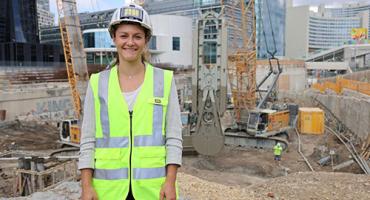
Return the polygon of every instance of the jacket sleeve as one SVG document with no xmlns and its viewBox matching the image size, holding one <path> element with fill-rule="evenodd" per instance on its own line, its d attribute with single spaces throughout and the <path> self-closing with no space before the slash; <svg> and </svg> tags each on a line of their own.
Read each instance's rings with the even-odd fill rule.
<svg viewBox="0 0 370 200">
<path fill-rule="evenodd" d="M 80 152 L 79 158 L 78 169 L 90 168 L 94 169 L 94 162 L 95 142 L 95 134 L 96 128 L 95 130 L 96 125 L 95 118 L 95 114 L 94 97 L 92 89 L 90 83 L 88 85 L 84 102 L 84 113 L 82 125 L 81 129 Z"/>
<path fill-rule="evenodd" d="M 182 131 L 181 114 L 180 109 L 175 82 L 173 78 L 172 79 L 171 88 L 167 110 L 166 119 L 166 165 L 171 164 L 176 164 L 181 166 L 182 162 L 182 148 L 183 150 L 182 143 Z"/>
</svg>

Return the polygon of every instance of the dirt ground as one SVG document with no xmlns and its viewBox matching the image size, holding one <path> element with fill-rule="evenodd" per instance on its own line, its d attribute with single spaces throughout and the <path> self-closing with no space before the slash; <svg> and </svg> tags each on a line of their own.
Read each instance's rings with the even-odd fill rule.
<svg viewBox="0 0 370 200">
<path fill-rule="evenodd" d="M 45 124 L 40 124 L 35 122 L 15 121 L 0 124 L 0 153 L 6 151 L 31 150 L 48 150 L 57 148 L 57 141 L 59 137 L 59 133 L 57 128 L 53 126 Z"/>
<path fill-rule="evenodd" d="M 333 166 L 337 165 L 345 161 L 349 160 L 349 154 L 344 147 L 334 136 L 327 133 L 323 135 L 301 135 L 302 151 L 309 161 L 315 172 L 311 171 L 297 151 L 298 146 L 297 137 L 295 132 L 290 132 L 290 142 L 288 150 L 283 153 L 282 160 L 280 166 L 274 162 L 272 150 L 268 149 L 249 149 L 238 147 L 225 147 L 222 153 L 215 157 L 197 156 L 188 156 L 183 158 L 183 166 L 180 170 L 179 179 L 181 191 L 186 198 L 192 199 L 365 199 L 369 199 L 370 193 L 370 175 L 364 175 L 356 163 L 333 173 L 331 161 L 322 166 L 318 162 L 320 159 L 329 155 L 329 151 L 332 150 L 336 153 L 333 157 Z"/>
<path fill-rule="evenodd" d="M 333 149 L 336 154 L 333 161 L 333 165 L 349 160 L 349 155 L 344 146 L 331 135 L 327 133 L 318 136 L 310 135 L 301 135 L 302 149 L 316 172 L 311 172 L 297 152 L 297 137 L 295 132 L 290 132 L 290 142 L 288 150 L 283 153 L 282 160 L 279 166 L 273 159 L 272 149 L 251 149 L 239 147 L 226 146 L 220 154 L 214 157 L 196 155 L 183 157 L 183 165 L 179 170 L 178 180 L 180 189 L 181 200 L 224 199 L 369 199 L 370 193 L 370 176 L 363 175 L 356 163 L 333 174 L 330 161 L 324 166 L 318 165 L 318 160 L 329 155 L 329 151 Z M 45 152 L 45 149 L 57 149 L 58 132 L 56 128 L 46 125 L 18 124 L 11 128 L 17 131 L 1 128 L 0 133 L 1 153 L 11 150 L 38 152 Z M 80 190 L 76 188 L 76 182 L 65 185 L 65 188 L 52 190 L 42 194 L 36 194 L 26 198 L 15 198 L 19 199 L 43 199 L 78 199 Z M 16 162 L 12 163 L 0 161 L 0 197 L 10 197 L 13 182 L 12 175 L 12 169 L 16 166 Z M 16 145 L 9 146 L 13 141 Z"/>
</svg>

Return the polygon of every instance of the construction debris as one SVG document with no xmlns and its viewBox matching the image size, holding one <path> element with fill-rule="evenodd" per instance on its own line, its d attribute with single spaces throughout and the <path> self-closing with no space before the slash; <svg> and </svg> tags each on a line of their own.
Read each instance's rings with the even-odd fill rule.
<svg viewBox="0 0 370 200">
<path fill-rule="evenodd" d="M 15 173 L 14 185 L 14 196 L 27 196 L 35 192 L 40 191 L 45 191 L 49 189 L 54 187 L 64 181 L 77 180 L 77 164 L 76 160 L 69 161 L 65 162 L 61 162 L 53 163 L 52 167 L 45 169 L 45 164 L 42 158 L 35 158 L 30 160 L 24 159 L 20 159 L 19 166 Z"/>
<path fill-rule="evenodd" d="M 359 155 L 361 155 L 363 159 L 368 160 L 370 159 L 370 135 L 369 133 L 367 140 L 363 142 L 362 149 L 361 147 L 362 153 Z"/>
<path fill-rule="evenodd" d="M 349 166 L 353 164 L 354 162 L 354 160 L 352 159 L 347 161 L 346 161 L 337 165 L 333 167 L 333 170 L 336 171 Z"/>
</svg>

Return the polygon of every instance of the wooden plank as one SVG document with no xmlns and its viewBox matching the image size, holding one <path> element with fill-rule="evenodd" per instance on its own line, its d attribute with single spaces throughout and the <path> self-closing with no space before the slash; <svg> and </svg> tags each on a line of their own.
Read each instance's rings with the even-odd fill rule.
<svg viewBox="0 0 370 200">
<path fill-rule="evenodd" d="M 43 176 L 41 175 L 39 176 L 38 176 L 39 190 L 42 191 L 43 191 L 44 187 L 44 183 Z"/>
<path fill-rule="evenodd" d="M 32 189 L 31 194 L 35 192 L 36 192 L 36 179 L 35 175 L 31 175 L 31 187 Z"/>
<path fill-rule="evenodd" d="M 363 142 L 362 148 L 361 149 L 365 151 L 367 149 L 370 147 L 370 134 L 368 134 L 367 140 Z"/>
</svg>

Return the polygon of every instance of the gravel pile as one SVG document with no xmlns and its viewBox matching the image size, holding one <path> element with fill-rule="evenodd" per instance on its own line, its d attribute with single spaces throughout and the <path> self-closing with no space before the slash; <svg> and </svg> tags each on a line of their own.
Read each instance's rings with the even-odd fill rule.
<svg viewBox="0 0 370 200">
<path fill-rule="evenodd" d="M 361 175 L 342 173 L 314 172 L 293 173 L 287 176 L 271 179 L 263 183 L 255 184 L 248 187 L 233 186 L 229 186 L 218 183 L 206 181 L 197 177 L 183 173 L 179 173 L 178 177 L 180 189 L 181 200 L 219 200 L 223 199 L 234 200 L 244 199 L 253 200 L 278 199 L 293 200 L 309 200 L 316 199 L 320 200 L 345 199 L 368 200 L 370 196 L 370 176 L 366 175 Z M 77 200 L 80 195 L 80 190 L 79 183 L 75 182 L 66 182 L 51 190 L 46 192 L 42 192 L 35 193 L 30 197 L 10 198 L 13 200 Z"/>
<path fill-rule="evenodd" d="M 311 172 L 289 174 L 287 177 L 278 177 L 259 184 L 255 184 L 245 188 L 227 186 L 217 183 L 208 182 L 186 174 L 179 174 L 180 186 L 183 195 L 192 200 L 205 199 L 228 199 L 233 200 L 244 199 L 253 200 L 276 199 L 294 200 L 298 199 L 303 200 L 310 200 L 315 199 L 320 200 L 331 199 L 347 199 L 366 200 L 370 199 L 370 176 L 366 175 L 360 175 L 343 173 Z"/>
</svg>

